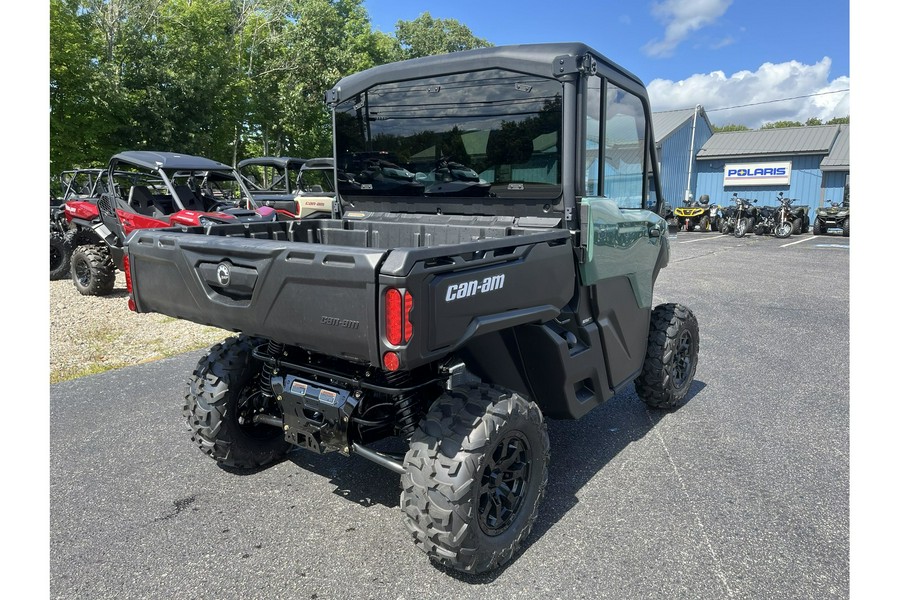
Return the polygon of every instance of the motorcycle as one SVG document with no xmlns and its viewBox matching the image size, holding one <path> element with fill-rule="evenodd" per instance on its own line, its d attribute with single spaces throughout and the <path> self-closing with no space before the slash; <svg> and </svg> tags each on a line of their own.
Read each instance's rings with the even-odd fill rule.
<svg viewBox="0 0 900 600">
<path fill-rule="evenodd" d="M 736 205 L 722 211 L 722 215 L 718 222 L 718 229 L 723 234 L 727 234 L 734 230 L 735 237 L 743 237 L 746 233 L 754 228 L 757 219 L 758 209 L 753 205 L 758 201 L 755 199 L 739 198 L 735 191 L 732 200 Z"/>
<path fill-rule="evenodd" d="M 803 227 L 803 211 L 795 208 L 791 206 L 793 199 L 783 197 L 783 192 L 779 192 L 778 199 L 780 206 L 775 209 L 773 234 L 778 238 L 786 238 L 793 234 L 799 233 Z"/>
</svg>

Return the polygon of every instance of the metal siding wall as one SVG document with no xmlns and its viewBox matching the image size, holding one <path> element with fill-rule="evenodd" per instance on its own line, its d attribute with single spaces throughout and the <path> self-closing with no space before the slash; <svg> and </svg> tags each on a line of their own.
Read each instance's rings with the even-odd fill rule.
<svg viewBox="0 0 900 600">
<path fill-rule="evenodd" d="M 699 186 L 699 180 L 700 164 L 696 159 L 696 155 L 700 148 L 711 138 L 714 133 L 705 119 L 698 119 L 694 148 L 694 171 L 691 184 L 691 189 L 694 190 L 694 196 L 697 198 L 707 192 L 701 192 Z M 712 196 L 710 196 L 711 200 L 712 203 Z"/>
<path fill-rule="evenodd" d="M 703 192 L 698 191 L 697 185 L 699 172 L 696 153 L 709 139 L 714 134 L 704 118 L 698 118 L 694 142 L 694 151 L 692 156 L 690 152 L 691 145 L 692 119 L 688 120 L 663 143 L 661 153 L 661 181 L 665 200 L 674 208 L 682 205 L 685 188 L 690 189 L 696 200 Z M 693 162 L 691 181 L 689 185 L 687 181 L 689 167 L 688 164 L 689 159 Z"/>
<path fill-rule="evenodd" d="M 824 192 L 824 200 L 823 204 L 830 201 L 839 202 L 843 202 L 844 189 L 847 179 L 848 172 L 844 171 L 829 171 L 824 173 L 824 180 L 823 184 Z"/>
<path fill-rule="evenodd" d="M 823 174 L 819 167 L 823 155 L 809 156 L 777 157 L 769 160 L 761 159 L 738 159 L 698 161 L 698 171 L 697 194 L 709 194 L 711 203 L 730 206 L 733 193 L 737 192 L 740 197 L 754 198 L 758 200 L 757 206 L 778 206 L 777 195 L 782 191 L 786 197 L 795 198 L 795 205 L 808 205 L 811 210 L 820 205 L 823 194 Z M 725 164 L 745 162 L 781 162 L 789 159 L 792 163 L 791 186 L 749 186 L 742 188 L 730 186 L 726 189 L 723 185 L 724 179 L 723 169 Z"/>
<path fill-rule="evenodd" d="M 684 198 L 684 192 L 687 181 L 687 176 L 691 131 L 690 122 L 687 123 L 671 135 L 662 145 L 661 170 L 661 179 L 664 198 L 672 208 L 681 206 Z"/>
</svg>

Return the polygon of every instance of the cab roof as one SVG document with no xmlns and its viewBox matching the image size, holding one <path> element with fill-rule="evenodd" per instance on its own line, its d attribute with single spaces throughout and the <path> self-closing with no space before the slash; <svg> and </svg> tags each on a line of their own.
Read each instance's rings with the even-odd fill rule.
<svg viewBox="0 0 900 600">
<path fill-rule="evenodd" d="M 127 151 L 116 154 L 111 158 L 110 164 L 122 162 L 151 170 L 161 169 L 167 171 L 179 170 L 188 171 L 232 170 L 232 166 L 206 158 L 186 154 L 171 152 L 145 151 Z"/>
<path fill-rule="evenodd" d="M 599 63 L 597 67 L 600 74 L 616 74 L 619 81 L 629 80 L 635 87 L 644 88 L 643 84 L 638 77 L 610 60 L 586 44 L 578 42 L 529 44 L 489 47 L 413 59 L 377 66 L 343 78 L 326 94 L 326 102 L 333 103 L 344 101 L 380 83 L 410 80 L 448 74 L 497 68 L 545 77 L 556 77 L 573 72 L 576 61 L 565 61 L 561 64 L 559 59 L 569 57 L 577 59 L 589 54 Z"/>
<path fill-rule="evenodd" d="M 276 166 L 282 168 L 287 168 L 292 167 L 299 168 L 308 160 L 303 158 L 293 157 L 276 157 L 264 156 L 262 157 L 255 157 L 244 159 L 238 163 L 238 169 L 242 168 L 246 166 L 253 165 Z"/>
</svg>

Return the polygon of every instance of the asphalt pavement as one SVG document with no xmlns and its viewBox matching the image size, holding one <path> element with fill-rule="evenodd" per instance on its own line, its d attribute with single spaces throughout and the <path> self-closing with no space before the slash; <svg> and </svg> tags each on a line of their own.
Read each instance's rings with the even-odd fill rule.
<svg viewBox="0 0 900 600">
<path fill-rule="evenodd" d="M 298 449 L 286 461 L 245 476 L 223 470 L 191 444 L 181 413 L 184 384 L 202 353 L 194 353 L 50 386 L 50 597 L 64 599 L 248 599 L 609 598 L 614 599 L 847 598 L 849 594 L 849 239 L 838 236 L 723 236 L 717 233 L 681 233 L 672 238 L 671 262 L 658 279 L 654 302 L 679 302 L 693 308 L 700 325 L 700 361 L 689 400 L 675 411 L 649 410 L 630 387 L 579 421 L 550 421 L 551 457 L 549 486 L 536 526 L 521 552 L 505 568 L 480 577 L 461 575 L 434 566 L 413 544 L 399 509 L 399 476 L 356 456 L 316 455 Z"/>
</svg>

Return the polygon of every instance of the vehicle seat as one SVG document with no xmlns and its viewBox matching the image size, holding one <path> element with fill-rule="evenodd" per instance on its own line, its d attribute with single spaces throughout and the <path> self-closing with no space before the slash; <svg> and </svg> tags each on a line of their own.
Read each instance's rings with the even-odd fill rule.
<svg viewBox="0 0 900 600">
<path fill-rule="evenodd" d="M 143 186 L 133 186 L 130 191 L 128 203 L 137 212 L 143 215 L 153 217 L 156 211 L 152 196 L 147 188 Z"/>
<path fill-rule="evenodd" d="M 164 207 L 160 206 L 147 187 L 142 185 L 136 185 L 131 187 L 131 191 L 128 196 L 128 203 L 133 207 L 135 211 L 145 216 L 160 220 L 172 211 L 166 211 Z"/>
<path fill-rule="evenodd" d="M 174 186 L 174 190 L 185 209 L 196 211 L 205 211 L 206 209 L 202 200 L 186 185 L 179 185 Z"/>
</svg>

